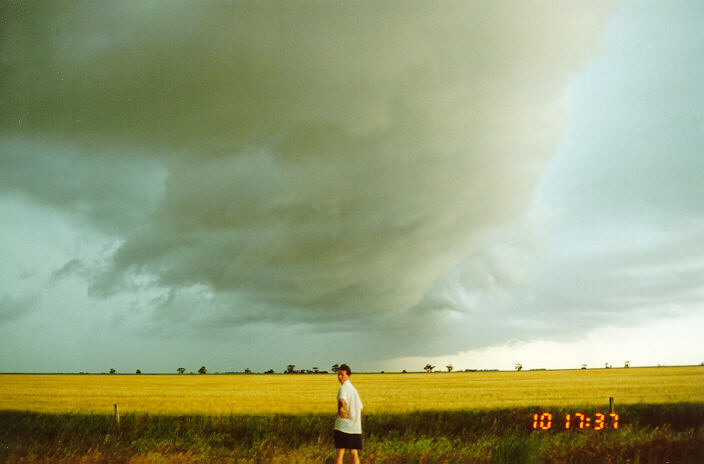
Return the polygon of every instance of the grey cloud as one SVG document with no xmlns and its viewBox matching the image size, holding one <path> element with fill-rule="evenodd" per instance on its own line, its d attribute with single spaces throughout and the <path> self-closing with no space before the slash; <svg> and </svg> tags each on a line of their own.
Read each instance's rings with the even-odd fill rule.
<svg viewBox="0 0 704 464">
<path fill-rule="evenodd" d="M 103 231 L 112 234 L 124 234 L 143 222 L 154 208 L 163 191 L 164 177 L 163 170 L 150 160 L 123 154 L 106 153 L 105 149 L 95 151 L 79 145 L 67 145 L 41 138 L 29 138 L 10 137 L 0 140 L 0 161 L 4 168 L 0 172 L 0 193 L 20 192 L 39 204 L 48 205 L 86 220 Z"/>
<path fill-rule="evenodd" d="M 50 279 L 55 282 L 71 276 L 78 275 L 78 276 L 87 277 L 85 272 L 87 267 L 77 259 L 72 259 L 67 262 L 60 268 L 52 272 Z"/>
<path fill-rule="evenodd" d="M 31 296 L 17 297 L 6 295 L 0 298 L 0 323 L 6 323 L 20 318 L 31 312 L 36 305 L 36 298 Z"/>
<path fill-rule="evenodd" d="M 100 276 L 105 270 L 105 263 L 101 261 L 94 261 L 88 262 L 73 258 L 69 260 L 62 266 L 51 273 L 49 281 L 55 284 L 60 282 L 65 279 L 76 278 L 89 282 L 95 282 L 96 276 Z M 95 283 L 96 287 L 99 284 Z"/>
<path fill-rule="evenodd" d="M 425 297 L 422 314 L 433 313 L 455 323 L 449 331 L 445 325 L 443 346 L 431 343 L 414 347 L 418 353 L 434 352 L 439 354 L 504 342 L 514 338 L 523 340 L 548 339 L 569 339 L 604 326 L 632 327 L 659 318 L 683 317 L 697 310 L 704 293 L 704 283 L 702 279 L 704 248 L 700 239 L 704 230 L 695 227 L 682 231 L 660 231 L 657 244 L 619 243 L 588 253 L 555 249 L 548 236 L 537 236 L 535 240 L 513 240 L 533 233 L 521 223 L 510 225 L 494 242 L 475 251 L 446 284 Z M 513 257 L 506 262 L 507 252 Z M 544 253 L 549 247 L 553 253 Z"/>
<path fill-rule="evenodd" d="M 96 278 L 92 291 L 104 295 L 119 290 L 122 281 L 136 275 L 154 276 L 157 285 L 174 292 L 202 285 L 216 294 L 216 303 L 201 300 L 224 325 L 255 319 L 316 321 L 340 317 L 385 317 L 416 306 L 433 283 L 453 269 L 498 226 L 525 207 L 542 170 L 556 149 L 569 105 L 567 81 L 597 49 L 608 8 L 596 5 L 555 8 L 551 1 L 520 5 L 512 3 L 311 3 L 213 2 L 198 6 L 170 4 L 169 9 L 131 5 L 98 11 L 92 5 L 76 4 L 56 12 L 22 4 L 9 14 L 11 26 L 3 30 L 2 58 L 9 71 L 2 77 L 1 133 L 24 144 L 53 139 L 61 147 L 81 147 L 50 162 L 44 153 L 33 159 L 11 155 L 13 187 L 70 212 L 79 198 L 86 202 L 92 220 L 120 233 L 124 240 L 107 271 Z M 161 303 L 154 316 L 177 318 L 193 305 L 174 297 Z M 48 164 L 47 175 L 65 174 L 71 184 L 50 183 L 41 188 L 32 166 Z M 101 148 L 119 146 L 118 152 Z"/>
</svg>

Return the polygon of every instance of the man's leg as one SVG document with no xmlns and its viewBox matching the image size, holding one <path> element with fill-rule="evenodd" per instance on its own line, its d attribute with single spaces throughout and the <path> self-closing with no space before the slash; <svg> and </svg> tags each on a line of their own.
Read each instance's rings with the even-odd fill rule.
<svg viewBox="0 0 704 464">
<path fill-rule="evenodd" d="M 343 448 L 337 448 L 336 451 L 335 464 L 343 464 L 343 459 L 345 451 L 345 449 Z"/>
<path fill-rule="evenodd" d="M 351 449 L 350 452 L 352 459 L 353 464 L 360 464 L 359 452 L 358 451 L 360 450 L 355 449 Z"/>
</svg>

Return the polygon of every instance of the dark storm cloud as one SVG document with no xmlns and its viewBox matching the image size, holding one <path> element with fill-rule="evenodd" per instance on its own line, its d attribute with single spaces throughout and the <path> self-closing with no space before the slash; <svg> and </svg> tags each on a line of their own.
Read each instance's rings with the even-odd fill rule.
<svg viewBox="0 0 704 464">
<path fill-rule="evenodd" d="M 569 107 L 567 81 L 598 47 L 605 9 L 572 5 L 555 8 L 554 3 L 316 3 L 215 2 L 156 5 L 137 3 L 103 7 L 91 4 L 12 4 L 2 33 L 1 159 L 11 168 L 4 174 L 8 187 L 35 200 L 82 216 L 123 240 L 108 268 L 92 283 L 95 294 L 118 292 L 127 278 L 143 275 L 171 291 L 154 314 L 166 318 L 203 310 L 206 319 L 232 324 L 262 319 L 312 322 L 339 317 L 394 315 L 417 304 L 433 283 L 457 266 L 491 231 L 525 206 L 545 164 L 555 151 Z"/>
</svg>

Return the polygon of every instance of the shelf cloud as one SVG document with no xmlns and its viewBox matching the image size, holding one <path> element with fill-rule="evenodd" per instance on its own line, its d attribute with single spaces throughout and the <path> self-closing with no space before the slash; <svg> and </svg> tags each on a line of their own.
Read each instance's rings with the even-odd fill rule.
<svg viewBox="0 0 704 464">
<path fill-rule="evenodd" d="M 110 237 L 116 244 L 90 278 L 92 295 L 108 296 L 119 292 L 138 279 L 169 292 L 158 303 L 154 318 L 181 318 L 188 308 L 199 308 L 227 326 L 259 320 L 314 323 L 357 318 L 392 318 L 422 307 L 427 290 L 457 267 L 495 229 L 526 208 L 543 169 L 556 150 L 570 110 L 569 79 L 598 51 L 608 6 L 569 4 L 556 8 L 552 2 L 440 3 L 223 2 L 151 4 L 133 3 L 107 6 L 81 3 L 15 4 L 2 31 L 2 128 L 3 188 L 62 212 Z M 85 278 L 85 263 L 68 262 L 57 274 L 59 278 L 79 269 Z"/>
</svg>

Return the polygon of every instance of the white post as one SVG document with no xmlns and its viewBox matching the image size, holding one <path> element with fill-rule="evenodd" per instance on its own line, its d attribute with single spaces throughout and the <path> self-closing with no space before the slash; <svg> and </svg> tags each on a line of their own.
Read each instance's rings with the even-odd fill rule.
<svg viewBox="0 0 704 464">
<path fill-rule="evenodd" d="M 116 402 L 114 405 L 114 414 L 117 428 L 119 431 L 120 425 L 120 418 L 119 414 L 118 405 Z"/>
</svg>

